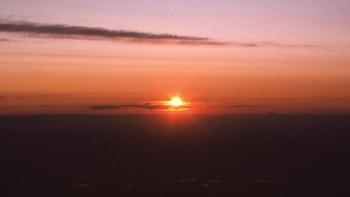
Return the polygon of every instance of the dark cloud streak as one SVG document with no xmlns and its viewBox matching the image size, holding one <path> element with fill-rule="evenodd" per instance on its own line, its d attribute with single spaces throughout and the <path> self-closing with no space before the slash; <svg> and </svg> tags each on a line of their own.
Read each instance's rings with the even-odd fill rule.
<svg viewBox="0 0 350 197">
<path fill-rule="evenodd" d="M 45 24 L 26 22 L 8 22 L 0 21 L 0 32 L 15 33 L 24 34 L 33 37 L 65 38 L 76 39 L 107 40 L 118 41 L 122 41 L 132 43 L 159 44 L 168 44 L 191 45 L 227 45 L 228 43 L 216 41 L 207 38 L 191 36 L 183 36 L 171 34 L 157 34 L 133 31 L 119 30 L 113 30 L 102 28 L 89 27 L 77 26 L 72 26 L 56 24 Z"/>
<path fill-rule="evenodd" d="M 244 48 L 262 48 L 266 47 L 287 48 L 326 48 L 328 46 L 307 44 L 293 44 L 273 42 L 225 42 L 214 40 L 209 38 L 194 36 L 186 36 L 171 34 L 160 34 L 123 30 L 114 30 L 103 28 L 79 26 L 74 26 L 58 24 L 45 24 L 30 22 L 20 22 L 16 21 L 0 20 L 0 32 L 21 34 L 27 36 L 37 38 L 73 39 L 92 40 L 105 40 L 122 42 L 140 44 L 165 44 L 205 46 L 226 46 Z M 5 38 L 0 38 L 0 42 L 12 41 L 12 40 Z"/>
<path fill-rule="evenodd" d="M 132 109 L 137 109 L 152 110 L 167 109 L 167 107 L 163 105 L 156 105 L 148 103 L 144 104 L 134 104 L 116 105 L 98 105 L 90 106 L 90 109 L 95 111 L 106 110 L 115 110 Z"/>
<path fill-rule="evenodd" d="M 257 105 L 243 104 L 239 104 L 235 105 L 230 105 L 225 107 L 228 108 L 258 108 L 265 107 L 261 105 Z"/>
</svg>

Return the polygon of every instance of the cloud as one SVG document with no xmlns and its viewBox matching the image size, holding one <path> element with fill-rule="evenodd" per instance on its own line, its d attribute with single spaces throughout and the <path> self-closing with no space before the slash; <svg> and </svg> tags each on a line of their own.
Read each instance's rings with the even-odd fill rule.
<svg viewBox="0 0 350 197">
<path fill-rule="evenodd" d="M 329 46 L 320 45 L 304 44 L 289 44 L 273 42 L 259 42 L 261 43 L 256 43 L 256 47 L 276 47 L 293 48 L 325 48 Z"/>
<path fill-rule="evenodd" d="M 65 94 L 40 94 L 38 95 L 34 94 L 30 95 L 32 94 L 27 95 L 26 94 L 22 95 L 0 95 L 0 100 L 4 99 L 15 100 L 30 99 L 47 98 L 53 98 L 58 97 L 56 98 L 67 97 L 73 97 L 73 95 Z"/>
<path fill-rule="evenodd" d="M 12 42 L 14 40 L 5 38 L 0 38 L 0 42 Z"/>
<path fill-rule="evenodd" d="M 126 30 L 116 30 L 103 28 L 82 26 L 75 26 L 60 24 L 46 24 L 22 21 L 23 22 L 8 20 L 0 20 L 0 32 L 22 34 L 30 37 L 43 38 L 68 39 L 97 40 L 105 40 L 122 42 L 140 44 L 162 44 L 187 45 L 220 46 L 226 46 L 242 48 L 262 48 L 266 47 L 285 48 L 329 48 L 329 46 L 308 44 L 294 44 L 274 42 L 269 41 L 263 42 L 242 42 L 219 41 L 204 37 L 194 36 L 188 36 L 172 34 L 159 34 Z M 0 38 L 0 42 L 11 41 L 10 39 Z"/>
<path fill-rule="evenodd" d="M 191 36 L 184 36 L 172 34 L 158 34 L 124 30 L 114 30 L 102 28 L 91 27 L 77 26 L 73 26 L 57 24 L 46 24 L 27 22 L 22 22 L 0 21 L 0 32 L 15 33 L 24 34 L 31 37 L 38 37 L 61 38 L 75 39 L 98 40 L 106 40 L 119 41 L 131 43 L 159 44 L 167 44 L 190 45 L 228 45 L 228 43 L 224 42 L 215 41 L 208 38 Z"/>
<path fill-rule="evenodd" d="M 134 104 L 116 105 L 98 105 L 90 106 L 90 109 L 95 111 L 104 110 L 115 110 L 132 109 L 136 109 L 153 110 L 165 109 L 169 108 L 167 106 L 154 104 L 148 103 L 144 103 L 146 104 Z"/>
<path fill-rule="evenodd" d="M 226 45 L 235 47 L 252 48 L 272 47 L 279 48 L 326 48 L 329 46 L 320 45 L 302 44 L 292 44 L 273 42 L 226 42 Z"/>
<path fill-rule="evenodd" d="M 43 95 L 39 95 L 39 97 L 69 97 L 73 95 L 63 94 L 41 94 Z"/>
<path fill-rule="evenodd" d="M 25 99 L 28 97 L 24 96 L 0 96 L 0 100 L 9 99 Z"/>
<path fill-rule="evenodd" d="M 229 108 L 259 108 L 264 107 L 260 105 L 256 105 L 244 104 L 238 104 L 236 105 L 229 105 L 224 107 Z"/>
</svg>

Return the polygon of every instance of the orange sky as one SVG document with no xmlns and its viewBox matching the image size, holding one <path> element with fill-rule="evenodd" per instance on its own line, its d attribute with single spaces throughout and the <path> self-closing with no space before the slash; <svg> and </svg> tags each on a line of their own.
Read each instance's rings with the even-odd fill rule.
<svg viewBox="0 0 350 197">
<path fill-rule="evenodd" d="M 250 105 L 267 106 L 257 108 L 243 107 L 233 108 L 228 111 L 235 112 L 267 112 L 271 111 L 286 112 L 345 111 L 349 109 L 350 88 L 349 68 L 349 59 L 342 52 L 317 49 L 276 49 L 272 48 L 240 49 L 229 47 L 156 46 L 142 45 L 116 44 L 108 42 L 59 40 L 44 40 L 44 43 L 35 43 L 31 48 L 25 49 L 18 46 L 19 43 L 5 43 L 8 47 L 21 52 L 11 53 L 3 51 L 0 60 L 2 66 L 0 74 L 1 85 L 0 91 L 7 99 L 1 99 L 1 106 L 28 106 L 53 105 L 58 107 L 78 105 L 80 109 L 72 108 L 73 112 L 81 111 L 82 105 L 140 103 L 158 100 L 163 100 L 174 94 L 181 94 L 184 98 L 207 105 L 201 112 L 220 111 L 226 105 Z M 43 51 L 48 48 L 55 48 L 55 53 Z M 42 97 L 38 95 L 54 95 L 50 97 Z M 16 100 L 16 96 L 25 98 Z M 69 95 L 64 98 L 58 95 Z"/>
<path fill-rule="evenodd" d="M 17 25 L 20 18 L 15 12 L 15 19 L 4 16 L 0 26 L 0 114 L 43 113 L 156 113 L 160 110 L 152 110 L 136 107 L 100 111 L 92 110 L 91 106 L 102 105 L 138 105 L 167 99 L 177 94 L 197 105 L 187 109 L 187 113 L 264 113 L 271 112 L 294 113 L 348 113 L 350 109 L 350 55 L 349 40 L 343 36 L 348 30 L 341 26 L 343 19 L 334 18 L 333 23 L 338 25 L 324 27 L 328 35 L 321 32 L 313 38 L 309 36 L 310 31 L 317 31 L 316 26 L 296 33 L 288 29 L 289 37 L 282 33 L 278 38 L 279 24 L 260 11 L 262 16 L 267 17 L 269 27 L 275 25 L 276 31 L 269 30 L 258 36 L 257 32 L 265 32 L 258 28 L 254 31 L 244 31 L 244 27 L 240 25 L 234 36 L 228 21 L 223 21 L 227 26 L 221 30 L 204 31 L 205 23 L 198 25 L 198 32 L 192 29 L 184 30 L 180 20 L 173 26 L 167 25 L 168 31 L 162 25 L 154 26 L 154 32 L 137 23 L 130 29 L 156 36 L 158 40 L 136 39 L 131 42 L 106 38 L 95 34 L 93 39 L 84 35 L 75 38 L 69 33 L 64 33 L 65 39 L 55 32 L 45 34 L 34 32 L 39 30 L 33 27 L 25 33 L 6 29 L 3 25 L 8 23 Z M 166 42 L 158 38 L 160 33 L 184 36 L 193 36 L 200 39 L 210 37 L 202 43 L 178 44 L 167 38 Z M 68 24 L 64 22 L 51 22 L 59 20 L 44 20 L 34 14 L 26 20 L 35 24 Z M 102 27 L 108 30 L 103 34 L 110 34 L 112 30 L 124 29 L 133 26 L 131 22 L 120 26 L 112 25 Z M 82 20 L 74 25 L 88 29 L 97 25 L 92 20 L 87 23 Z M 291 11 L 289 18 L 296 19 L 295 13 Z M 219 15 L 207 16 L 212 20 L 216 20 Z M 291 21 L 291 26 L 298 26 L 298 21 Z M 324 18 L 313 13 L 318 21 Z M 299 20 L 299 27 L 305 27 L 303 23 Z M 259 12 L 247 17 L 259 16 Z M 145 14 L 145 23 L 150 15 Z M 28 5 L 28 13 L 33 8 Z M 172 17 L 164 15 L 171 21 Z M 217 31 L 218 36 L 213 36 Z M 272 34 L 276 39 L 272 40 Z"/>
</svg>

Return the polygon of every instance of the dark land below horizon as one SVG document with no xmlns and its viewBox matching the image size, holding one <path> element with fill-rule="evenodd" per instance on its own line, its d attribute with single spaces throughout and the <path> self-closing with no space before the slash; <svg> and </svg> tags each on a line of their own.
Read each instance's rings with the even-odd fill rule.
<svg viewBox="0 0 350 197">
<path fill-rule="evenodd" d="M 7 197 L 34 196 L 155 196 L 199 196 L 244 196 L 248 197 L 263 196 L 346 196 L 350 186 L 349 176 L 350 158 L 350 115 L 280 115 L 276 114 L 262 115 L 193 116 L 183 116 L 180 114 L 171 116 L 89 115 L 36 115 L 0 116 L 0 125 L 1 185 L 0 196 Z"/>
</svg>

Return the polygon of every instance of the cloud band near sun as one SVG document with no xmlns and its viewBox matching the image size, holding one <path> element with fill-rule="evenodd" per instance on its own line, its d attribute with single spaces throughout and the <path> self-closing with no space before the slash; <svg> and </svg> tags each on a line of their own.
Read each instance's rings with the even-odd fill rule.
<svg viewBox="0 0 350 197">
<path fill-rule="evenodd" d="M 156 110 L 167 109 L 167 107 L 163 105 L 159 105 L 147 103 L 145 104 L 133 104 L 115 105 L 96 105 L 90 106 L 90 109 L 94 111 L 111 110 L 116 110 L 131 109 L 135 109 L 152 110 Z"/>
</svg>

